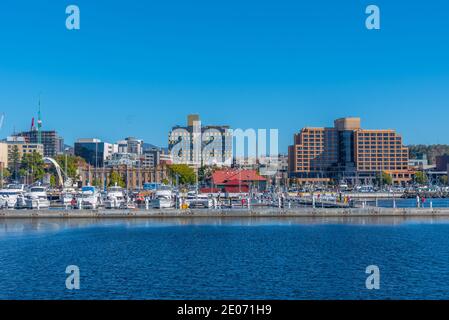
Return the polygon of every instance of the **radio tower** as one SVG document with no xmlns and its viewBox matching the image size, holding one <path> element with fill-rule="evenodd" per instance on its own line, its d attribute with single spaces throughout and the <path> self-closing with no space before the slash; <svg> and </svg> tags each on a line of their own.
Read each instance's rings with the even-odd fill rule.
<svg viewBox="0 0 449 320">
<path fill-rule="evenodd" d="M 38 110 L 38 115 L 37 136 L 37 142 L 38 144 L 42 144 L 42 140 L 41 131 L 42 126 L 41 113 L 40 106 L 41 104 L 40 97 L 39 95 L 39 100 L 38 105 L 39 109 Z"/>
</svg>

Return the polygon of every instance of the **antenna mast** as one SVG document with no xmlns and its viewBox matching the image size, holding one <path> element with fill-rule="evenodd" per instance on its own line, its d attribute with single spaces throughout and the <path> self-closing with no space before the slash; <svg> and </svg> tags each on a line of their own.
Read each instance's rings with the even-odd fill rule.
<svg viewBox="0 0 449 320">
<path fill-rule="evenodd" d="M 42 126 L 41 113 L 41 97 L 39 94 L 38 109 L 38 118 L 37 135 L 37 142 L 38 144 L 42 144 L 42 139 L 41 130 Z"/>
</svg>

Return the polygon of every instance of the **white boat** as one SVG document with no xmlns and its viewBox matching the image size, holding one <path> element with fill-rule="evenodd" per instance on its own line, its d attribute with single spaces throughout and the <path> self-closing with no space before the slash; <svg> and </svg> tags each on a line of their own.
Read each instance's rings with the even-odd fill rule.
<svg viewBox="0 0 449 320">
<path fill-rule="evenodd" d="M 165 189 L 157 190 L 155 194 L 155 199 L 152 200 L 152 207 L 160 209 L 165 208 L 170 208 L 174 207 L 175 204 L 173 199 L 173 195 L 171 190 L 167 188 L 168 189 Z"/>
<path fill-rule="evenodd" d="M 1 189 L 0 192 L 0 208 L 15 208 L 17 205 L 17 200 L 24 195 L 25 191 L 25 186 L 22 184 L 9 184 L 5 189 Z"/>
<path fill-rule="evenodd" d="M 193 195 L 195 196 L 189 195 L 186 199 L 186 203 L 188 204 L 189 208 L 195 208 L 199 207 L 204 208 L 211 208 L 215 205 L 213 203 L 213 199 L 207 195 L 203 195 L 199 194 L 200 195 Z"/>
<path fill-rule="evenodd" d="M 64 188 L 62 192 L 61 191 L 60 199 L 61 203 L 65 206 L 67 205 L 71 205 L 73 199 L 76 199 L 76 193 L 75 189 L 71 188 Z"/>
<path fill-rule="evenodd" d="M 84 187 L 83 187 L 79 196 L 77 200 L 77 208 L 86 209 L 97 209 L 101 204 L 101 195 L 97 188 L 93 186 L 86 186 Z"/>
<path fill-rule="evenodd" d="M 122 208 L 125 206 L 126 202 L 125 192 L 124 192 L 123 188 L 122 188 L 118 186 L 113 186 L 108 189 L 106 197 L 106 200 L 104 201 L 104 205 L 106 209 L 117 209 Z"/>
<path fill-rule="evenodd" d="M 45 209 L 50 207 L 50 201 L 48 200 L 47 191 L 45 187 L 41 186 L 35 186 L 30 188 L 28 192 L 25 194 L 24 203 L 24 207 L 28 209 Z M 18 206 L 22 206 L 23 204 L 18 204 Z"/>
</svg>

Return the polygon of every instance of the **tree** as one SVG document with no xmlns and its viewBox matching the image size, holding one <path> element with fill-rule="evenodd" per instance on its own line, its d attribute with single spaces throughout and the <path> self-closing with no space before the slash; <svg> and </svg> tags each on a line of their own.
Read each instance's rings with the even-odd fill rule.
<svg viewBox="0 0 449 320">
<path fill-rule="evenodd" d="M 96 178 L 93 178 L 92 185 L 93 186 L 95 186 L 99 188 L 103 188 L 103 184 L 102 186 L 100 179 Z"/>
<path fill-rule="evenodd" d="M 211 175 L 219 168 L 215 165 L 211 166 L 201 166 L 198 170 L 198 179 L 200 182 L 204 182 L 211 177 Z"/>
<path fill-rule="evenodd" d="M 66 173 L 70 179 L 71 178 L 74 182 L 75 181 L 79 179 L 78 171 L 78 168 L 86 165 L 86 161 L 82 158 L 77 156 L 69 155 L 58 155 L 55 159 L 61 168 L 65 171 L 67 167 L 67 171 Z M 67 161 L 67 165 L 66 167 L 66 163 Z"/>
<path fill-rule="evenodd" d="M 52 173 L 50 176 L 50 185 L 52 188 L 56 186 L 56 179 L 54 175 Z"/>
<path fill-rule="evenodd" d="M 15 145 L 12 148 L 11 159 L 12 171 L 12 175 L 15 181 L 16 180 L 20 177 L 19 176 L 20 164 L 21 160 L 18 147 L 19 146 Z"/>
<path fill-rule="evenodd" d="M 109 176 L 109 186 L 113 186 L 117 185 L 124 188 L 126 185 L 122 177 L 118 172 L 112 171 Z"/>
<path fill-rule="evenodd" d="M 0 185 L 3 189 L 3 186 L 4 180 L 8 180 L 9 179 L 11 175 L 10 171 L 6 168 L 1 167 L 3 168 L 0 169 L 1 171 L 1 175 L 0 180 L 1 178 Z"/>
<path fill-rule="evenodd" d="M 196 177 L 195 173 L 193 169 L 187 165 L 183 164 L 173 164 L 175 165 L 170 165 L 168 168 L 173 181 L 178 177 L 178 182 L 180 185 L 184 185 L 195 184 L 196 182 Z"/>
<path fill-rule="evenodd" d="M 10 172 L 8 168 L 3 168 L 3 178 L 5 179 L 9 179 L 11 177 L 12 173 Z"/>
<path fill-rule="evenodd" d="M 419 171 L 415 173 L 415 182 L 419 184 L 426 184 L 428 180 L 426 174 L 424 172 L 420 171 Z"/>
<path fill-rule="evenodd" d="M 393 180 L 391 176 L 387 173 L 383 171 L 381 174 L 381 181 L 383 185 L 391 185 L 393 184 Z"/>
<path fill-rule="evenodd" d="M 28 153 L 23 155 L 20 168 L 25 171 L 30 179 L 32 180 L 29 182 L 33 183 L 37 181 L 42 179 L 44 176 L 45 172 L 44 168 L 45 166 L 42 155 L 34 151 L 32 153 Z"/>
<path fill-rule="evenodd" d="M 442 155 L 449 154 L 449 145 L 443 145 L 440 144 L 436 145 L 413 145 L 409 146 L 410 158 L 415 159 L 422 154 L 426 155 L 429 162 L 429 164 L 435 164 L 436 162 L 436 157 Z"/>
<path fill-rule="evenodd" d="M 28 171 L 26 169 L 20 168 L 17 173 L 17 177 L 26 177 L 28 175 Z"/>
<path fill-rule="evenodd" d="M 448 185 L 448 176 L 446 175 L 442 176 L 439 178 L 441 184 L 444 185 Z"/>
</svg>

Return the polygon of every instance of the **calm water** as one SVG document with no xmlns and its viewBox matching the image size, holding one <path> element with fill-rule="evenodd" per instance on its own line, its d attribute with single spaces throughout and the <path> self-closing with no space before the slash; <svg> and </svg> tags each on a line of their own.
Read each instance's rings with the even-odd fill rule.
<svg viewBox="0 0 449 320">
<path fill-rule="evenodd" d="M 449 208 L 449 198 L 437 198 L 435 199 L 425 199 L 425 202 L 420 204 L 422 207 L 429 208 L 432 206 L 434 208 Z M 396 208 L 417 208 L 417 203 L 416 199 L 396 199 Z M 392 208 L 393 206 L 393 200 L 379 200 L 377 205 L 381 207 Z M 375 205 L 375 200 L 368 203 L 371 205 Z"/>
<path fill-rule="evenodd" d="M 415 220 L 366 218 L 356 219 L 311 219 L 212 220 L 208 219 L 190 220 L 174 219 L 150 220 L 42 220 L 37 221 L 16 220 L 0 221 L 0 299 L 247 299 L 449 299 L 449 220 Z M 72 293 L 65 288 L 65 268 L 69 265 L 78 265 L 81 272 L 81 289 Z M 376 291 L 365 290 L 366 267 L 373 264 L 379 266 L 381 274 L 381 289 Z"/>
</svg>

